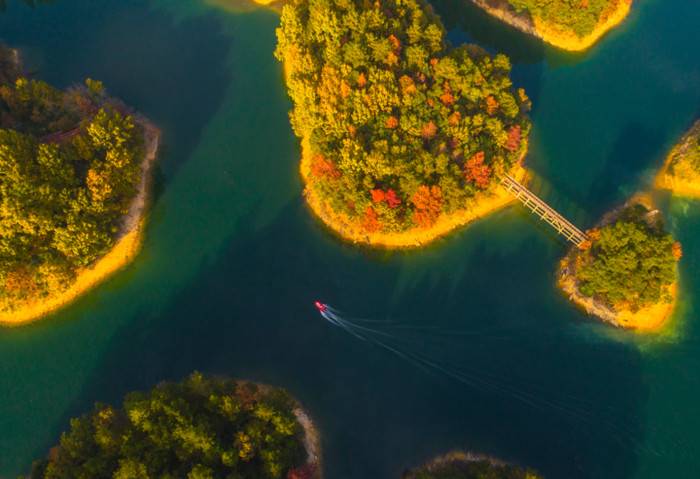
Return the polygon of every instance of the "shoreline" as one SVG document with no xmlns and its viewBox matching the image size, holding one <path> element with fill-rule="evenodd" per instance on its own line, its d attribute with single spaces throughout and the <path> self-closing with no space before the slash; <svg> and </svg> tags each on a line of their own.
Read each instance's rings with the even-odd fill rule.
<svg viewBox="0 0 700 479">
<path fill-rule="evenodd" d="M 497 182 L 482 193 L 478 193 L 471 202 L 472 208 L 447 215 L 441 215 L 433 226 L 427 229 L 417 228 L 398 233 L 367 233 L 359 229 L 346 215 L 336 213 L 320 198 L 311 191 L 307 185 L 310 172 L 310 163 L 312 156 L 310 143 L 306 135 L 301 141 L 301 160 L 299 169 L 304 185 L 303 195 L 311 211 L 323 224 L 328 229 L 342 240 L 357 244 L 390 249 L 408 249 L 422 247 L 433 241 L 445 236 L 457 229 L 504 208 L 517 200 Z M 525 184 L 530 177 L 529 171 L 521 165 L 528 151 L 527 140 L 522 140 L 526 143 L 521 157 L 510 172 L 511 176 Z"/>
<path fill-rule="evenodd" d="M 320 433 L 318 429 L 308 413 L 303 407 L 298 399 L 290 394 L 286 389 L 264 383 L 246 380 L 236 379 L 232 379 L 238 387 L 248 384 L 253 384 L 259 389 L 264 392 L 269 392 L 274 389 L 281 389 L 285 391 L 291 399 L 294 405 L 292 412 L 304 432 L 303 443 L 307 457 L 307 463 L 303 466 L 311 468 L 311 474 L 310 479 L 322 479 L 323 475 L 321 459 L 321 450 Z"/>
<path fill-rule="evenodd" d="M 312 467 L 312 479 L 322 479 L 323 473 L 321 458 L 320 433 L 306 410 L 304 410 L 299 402 L 295 399 L 296 404 L 293 413 L 304 431 L 304 438 L 303 442 L 307 455 L 307 466 Z"/>
<path fill-rule="evenodd" d="M 220 8 L 229 12 L 238 13 L 252 12 L 261 8 L 265 8 L 273 11 L 279 14 L 287 0 L 204 0 L 204 3 L 210 6 Z"/>
<path fill-rule="evenodd" d="M 26 304 L 8 312 L 0 312 L 0 326 L 21 326 L 41 319 L 45 316 L 55 312 L 73 302 L 104 281 L 133 260 L 140 250 L 142 242 L 146 208 L 149 195 L 152 166 L 156 159 L 160 144 L 160 130 L 145 118 L 135 115 L 135 122 L 144 129 L 145 153 L 141 165 L 141 178 L 128 212 L 124 216 L 122 226 L 115 239 L 115 243 L 109 251 L 91 265 L 77 272 L 74 282 L 64 291 L 30 304 Z"/>
<path fill-rule="evenodd" d="M 696 137 L 700 136 L 700 119 L 693 124 L 693 125 L 680 139 L 667 155 L 663 165 L 656 177 L 654 181 L 654 188 L 666 190 L 677 196 L 700 199 L 700 174 L 696 175 L 696 180 L 682 178 L 669 172 L 671 164 L 676 157 L 686 154 L 687 150 L 690 146 L 690 142 Z"/>
<path fill-rule="evenodd" d="M 514 11 L 510 5 L 503 0 L 468 0 L 475 5 L 482 9 L 492 16 L 527 34 L 534 36 L 555 47 L 572 52 L 581 52 L 590 48 L 607 33 L 626 19 L 631 9 L 632 0 L 621 0 L 616 9 L 610 13 L 604 21 L 598 23 L 592 32 L 583 37 L 578 37 L 573 31 L 562 31 L 560 27 L 545 22 L 536 18 L 531 18 L 528 13 L 520 14 Z"/>
<path fill-rule="evenodd" d="M 577 282 L 575 278 L 575 266 L 571 263 L 576 257 L 578 251 L 574 245 L 560 262 L 557 274 L 557 286 L 563 293 L 567 295 L 567 299 L 586 312 L 589 316 L 594 316 L 605 322 L 617 327 L 640 332 L 657 332 L 665 326 L 672 315 L 677 304 L 678 288 L 678 266 L 675 267 L 675 281 L 667 287 L 667 293 L 672 297 L 669 303 L 661 301 L 635 311 L 627 310 L 616 311 L 611 307 L 592 297 L 585 296 L 579 291 Z M 614 222 L 624 209 L 635 204 L 642 204 L 652 211 L 655 209 L 650 197 L 644 194 L 636 194 L 622 206 L 606 214 L 595 227 L 600 227 Z"/>
<path fill-rule="evenodd" d="M 506 462 L 500 459 L 485 454 L 459 450 L 454 450 L 436 457 L 421 466 L 415 467 L 407 471 L 402 474 L 402 479 L 415 479 L 417 473 L 424 471 L 433 472 L 440 469 L 455 463 L 467 464 L 475 462 L 488 462 L 491 466 L 500 467 L 512 466 L 521 467 Z"/>
</svg>

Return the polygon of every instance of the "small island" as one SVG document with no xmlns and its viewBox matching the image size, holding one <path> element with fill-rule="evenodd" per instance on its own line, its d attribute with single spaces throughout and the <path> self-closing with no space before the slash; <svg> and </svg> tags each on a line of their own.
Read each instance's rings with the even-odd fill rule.
<svg viewBox="0 0 700 479">
<path fill-rule="evenodd" d="M 525 469 L 518 466 L 508 464 L 485 455 L 456 451 L 437 458 L 425 465 L 404 473 L 401 479 L 541 479 L 540 475 L 529 469 Z"/>
<path fill-rule="evenodd" d="M 669 190 L 675 195 L 696 198 L 700 198 L 700 120 L 698 120 L 671 151 L 656 179 L 656 187 Z"/>
<path fill-rule="evenodd" d="M 393 0 L 372 4 L 341 0 L 326 1 L 292 0 L 283 7 L 276 57 L 283 62 L 288 90 L 295 106 L 289 117 L 295 134 L 301 138 L 302 159 L 300 169 L 305 185 L 305 197 L 312 211 L 339 236 L 353 242 L 395 248 L 420 246 L 514 201 L 500 185 L 498 178 L 506 172 L 524 182 L 526 174 L 520 163 L 526 153 L 530 122 L 526 114 L 532 104 L 523 89 L 512 89 L 509 58 L 500 54 L 492 56 L 475 45 L 452 48 L 445 40 L 445 28 L 424 0 Z"/>
<path fill-rule="evenodd" d="M 568 295 L 569 299 L 595 316 L 616 326 L 643 331 L 658 330 L 672 314 L 676 301 L 677 263 L 682 255 L 681 245 L 666 232 L 660 211 L 655 209 L 649 197 L 637 196 L 622 207 L 606 215 L 597 227 L 587 232 L 589 240 L 577 248 L 573 248 L 560 264 L 558 285 Z"/>
<path fill-rule="evenodd" d="M 0 324 L 16 325 L 37 319 L 67 304 L 100 282 L 134 258 L 140 246 L 143 221 L 147 200 L 147 184 L 151 165 L 155 159 L 159 141 L 159 131 L 146 119 L 135 114 L 118 100 L 108 97 L 101 82 L 88 79 L 84 85 L 61 91 L 41 81 L 22 76 L 18 52 L 4 47 L 0 52 L 0 248 Z"/>
<path fill-rule="evenodd" d="M 35 462 L 29 477 L 33 479 L 65 479 L 106 477 L 120 479 L 172 478 L 201 479 L 236 478 L 285 479 L 321 479 L 319 436 L 308 416 L 291 396 L 283 390 L 253 383 L 204 376 L 194 373 L 181 383 L 164 383 L 145 393 L 138 392 L 127 394 L 122 407 L 97 404 L 91 413 L 71 420 L 70 430 L 62 434 L 59 444 L 50 451 L 47 458 Z"/>
<path fill-rule="evenodd" d="M 537 37 L 561 49 L 572 51 L 586 50 L 594 44 L 606 33 L 625 19 L 631 8 L 632 0 L 582 0 L 578 1 L 562 0 L 554 0 L 546 2 L 539 0 L 469 0 L 475 4 L 501 20 L 522 31 Z"/>
</svg>

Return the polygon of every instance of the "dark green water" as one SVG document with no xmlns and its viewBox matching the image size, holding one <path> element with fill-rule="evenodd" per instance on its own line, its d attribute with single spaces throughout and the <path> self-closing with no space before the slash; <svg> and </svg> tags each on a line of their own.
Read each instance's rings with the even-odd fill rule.
<svg viewBox="0 0 700 479">
<path fill-rule="evenodd" d="M 394 254 L 368 251 L 339 243 L 312 219 L 303 204 L 297 171 L 298 147 L 287 123 L 288 104 L 279 67 L 272 56 L 277 15 L 264 10 L 235 16 L 185 0 L 61 0 L 33 11 L 15 2 L 0 19 L 0 37 L 22 50 L 36 75 L 64 87 L 86 76 L 102 79 L 113 93 L 140 109 L 163 128 L 165 141 L 144 251 L 134 264 L 70 308 L 35 325 L 0 332 L 0 477 L 14 477 L 55 443 L 71 417 L 87 411 L 95 401 L 118 402 L 125 392 L 180 378 L 195 369 L 287 386 L 307 407 L 322 431 L 326 478 L 388 479 L 444 450 L 458 448 L 481 451 L 538 468 L 548 477 L 656 478 L 700 476 L 700 416 L 698 412 L 700 348 L 693 297 L 700 292 L 700 214 L 696 203 L 662 197 L 672 230 L 683 242 L 681 305 L 668 331 L 657 337 L 637 337 L 599 325 L 570 306 L 553 288 L 553 273 L 566 246 L 518 207 L 509 208 L 420 252 Z M 647 0 L 636 5 L 629 21 L 585 55 L 563 55 L 505 27 L 457 1 L 435 0 L 455 43 L 470 40 L 513 56 L 515 81 L 525 86 L 535 103 L 530 165 L 537 175 L 535 189 L 583 226 L 648 183 L 667 150 L 698 113 L 700 106 L 699 6 L 697 0 Z M 310 302 L 317 297 L 353 314 L 450 329 L 487 331 L 481 335 L 453 337 L 446 346 L 450 355 L 499 382 L 500 390 L 471 386 L 425 372 L 318 319 Z"/>
</svg>

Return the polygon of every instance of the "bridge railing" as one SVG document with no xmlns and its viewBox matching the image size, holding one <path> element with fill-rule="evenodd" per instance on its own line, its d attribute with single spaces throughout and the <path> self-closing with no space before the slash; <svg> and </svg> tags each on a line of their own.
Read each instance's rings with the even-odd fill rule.
<svg viewBox="0 0 700 479">
<path fill-rule="evenodd" d="M 516 180 L 511 176 L 507 174 L 500 178 L 501 185 L 533 213 L 552 226 L 555 230 L 569 241 L 578 246 L 588 239 L 584 233 L 541 199 Z"/>
</svg>

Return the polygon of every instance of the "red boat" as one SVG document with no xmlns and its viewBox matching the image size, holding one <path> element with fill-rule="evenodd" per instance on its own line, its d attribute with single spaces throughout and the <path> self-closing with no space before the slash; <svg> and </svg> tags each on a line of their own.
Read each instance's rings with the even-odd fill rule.
<svg viewBox="0 0 700 479">
<path fill-rule="evenodd" d="M 315 301 L 314 303 L 315 307 L 319 310 L 320 313 L 326 312 L 328 308 L 327 305 L 324 304 L 319 301 Z"/>
</svg>

